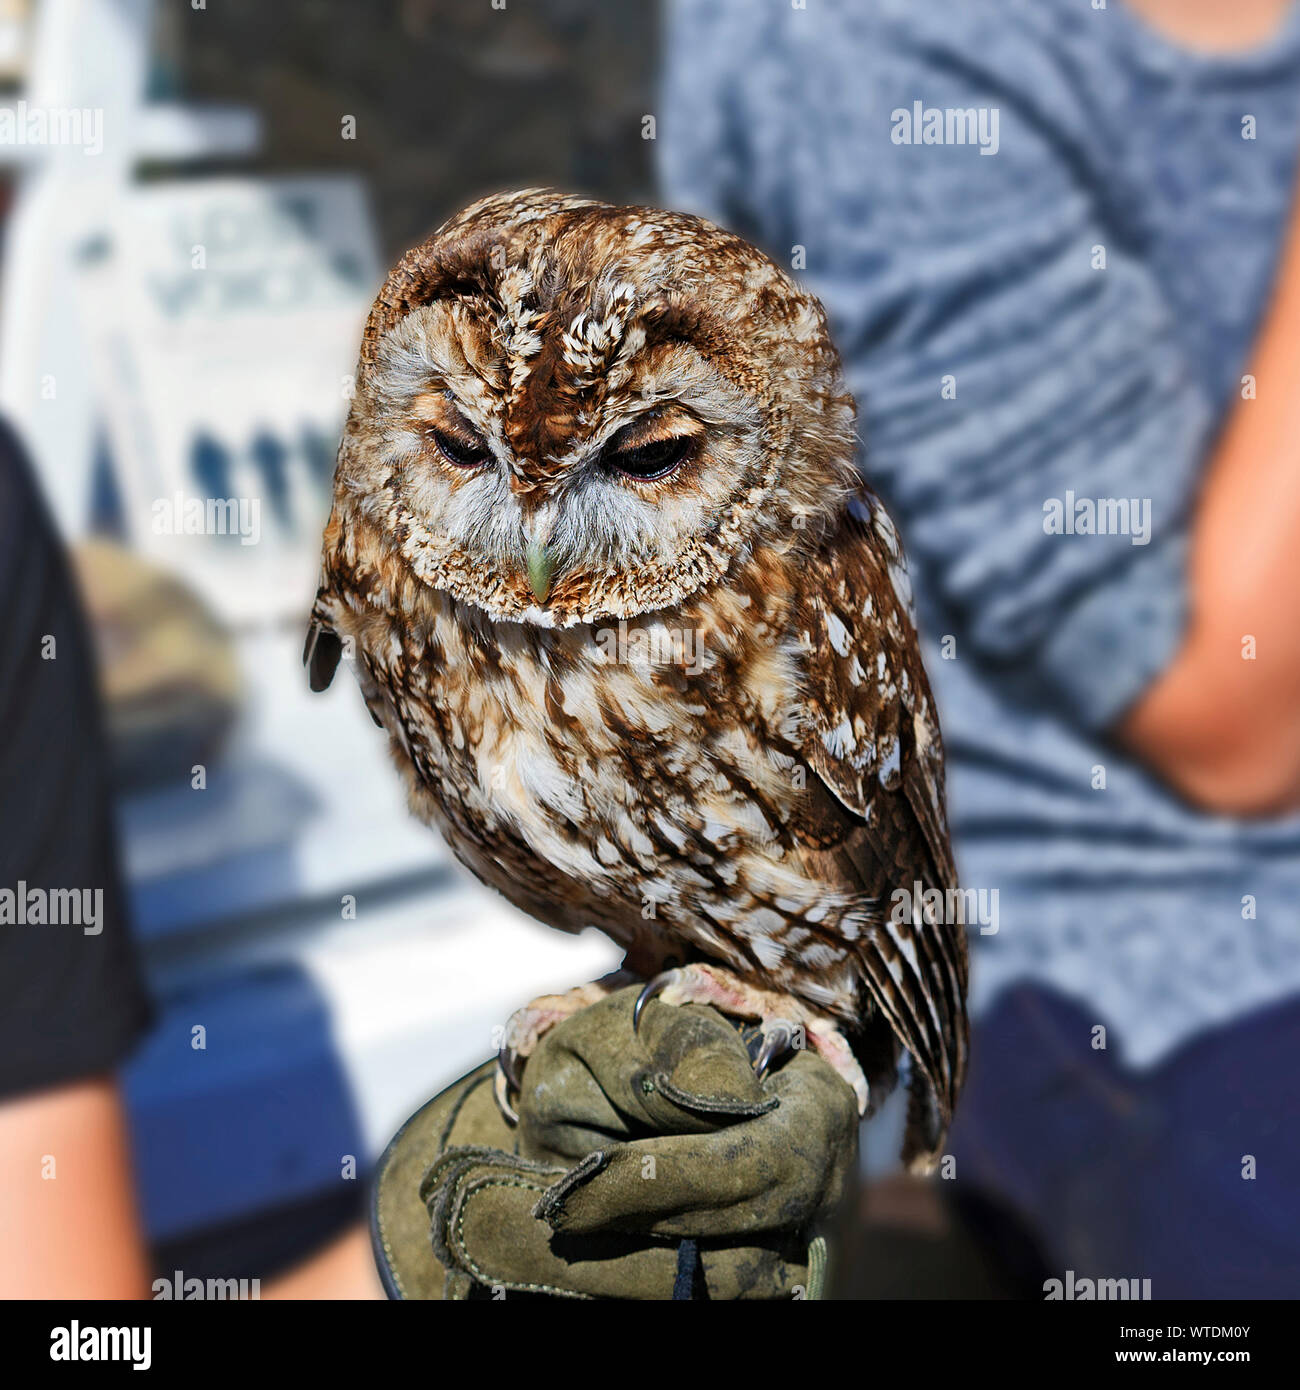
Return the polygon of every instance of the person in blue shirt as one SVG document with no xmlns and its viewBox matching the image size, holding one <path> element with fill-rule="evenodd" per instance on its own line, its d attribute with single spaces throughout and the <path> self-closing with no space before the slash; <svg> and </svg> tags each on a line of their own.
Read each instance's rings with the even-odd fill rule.
<svg viewBox="0 0 1300 1390">
<path fill-rule="evenodd" d="M 1293 1295 L 1300 1258 L 1300 1087 L 1292 1060 L 1300 1029 L 1300 227 L 1294 192 L 1300 141 L 1300 6 L 1281 0 L 884 0 L 677 0 L 669 6 L 657 145 L 664 202 L 703 214 L 755 240 L 823 298 L 859 405 L 864 471 L 889 504 L 905 540 L 948 752 L 950 810 L 961 880 L 989 906 L 973 929 L 974 1070 L 951 1139 L 958 1181 L 1000 1195 L 1029 1217 L 1060 1277 L 1147 1277 L 1155 1297 Z"/>
</svg>

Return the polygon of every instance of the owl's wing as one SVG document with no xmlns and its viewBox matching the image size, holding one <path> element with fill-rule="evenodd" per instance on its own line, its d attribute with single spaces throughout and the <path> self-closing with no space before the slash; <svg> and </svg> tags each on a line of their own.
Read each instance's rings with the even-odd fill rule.
<svg viewBox="0 0 1300 1390">
<path fill-rule="evenodd" d="M 965 1073 L 968 1033 L 965 1000 L 968 972 L 965 928 L 951 910 L 926 913 L 913 910 L 937 889 L 945 906 L 960 900 L 946 890 L 957 888 L 945 814 L 943 756 L 938 723 L 909 608 L 910 598 L 896 531 L 882 506 L 867 493 L 852 503 L 838 532 L 804 574 L 800 605 L 801 635 L 806 654 L 799 751 L 832 797 L 804 853 L 827 882 L 877 900 L 879 912 L 855 944 L 870 998 L 914 1059 L 912 1098 L 904 1160 L 930 1159 L 941 1144 Z M 899 889 L 911 900 L 905 913 L 894 908 Z"/>
</svg>

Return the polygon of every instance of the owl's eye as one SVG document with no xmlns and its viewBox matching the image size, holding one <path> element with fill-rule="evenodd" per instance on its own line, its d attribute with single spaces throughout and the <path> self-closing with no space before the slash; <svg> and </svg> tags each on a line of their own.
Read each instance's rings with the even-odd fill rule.
<svg viewBox="0 0 1300 1390">
<path fill-rule="evenodd" d="M 430 435 L 441 456 L 456 467 L 465 468 L 477 466 L 486 461 L 488 454 L 486 442 L 476 433 L 468 431 L 454 433 L 431 426 Z"/>
<path fill-rule="evenodd" d="M 694 437 L 689 435 L 663 437 L 628 449 L 609 448 L 605 453 L 605 461 L 610 468 L 638 481 L 656 481 L 671 474 L 688 455 L 694 443 Z"/>
</svg>

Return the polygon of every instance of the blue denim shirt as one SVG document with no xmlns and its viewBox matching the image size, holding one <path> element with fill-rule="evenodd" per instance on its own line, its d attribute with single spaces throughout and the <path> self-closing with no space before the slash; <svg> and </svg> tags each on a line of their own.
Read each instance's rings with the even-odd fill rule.
<svg viewBox="0 0 1300 1390">
<path fill-rule="evenodd" d="M 905 540 L 947 747 L 950 813 L 963 884 L 998 893 L 996 931 L 974 936 L 973 990 L 977 1008 L 1012 980 L 1040 979 L 1083 1001 L 1127 1062 L 1148 1065 L 1203 1029 L 1294 993 L 1300 985 L 1300 817 L 1248 823 L 1189 810 L 1104 735 L 1178 650 L 1187 619 L 1186 561 L 1189 520 L 1214 432 L 1239 397 L 1288 217 L 1300 143 L 1300 12 L 1265 46 L 1238 56 L 1198 56 L 1161 37 L 1114 0 L 888 0 L 677 0 L 670 8 L 657 133 L 664 199 L 745 233 L 806 282 L 825 302 L 860 410 L 864 470 L 888 502 Z M 1089 506 L 1110 532 L 1087 533 Z"/>
</svg>

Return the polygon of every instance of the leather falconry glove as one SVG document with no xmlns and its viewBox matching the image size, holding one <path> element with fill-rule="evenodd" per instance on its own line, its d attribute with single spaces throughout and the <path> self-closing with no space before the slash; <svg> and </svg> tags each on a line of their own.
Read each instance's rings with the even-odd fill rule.
<svg viewBox="0 0 1300 1390">
<path fill-rule="evenodd" d="M 858 1111 L 853 1090 L 811 1050 L 795 1050 L 760 1080 L 750 1059 L 754 1042 L 710 1007 L 649 1004 L 633 1029 L 636 986 L 612 994 L 553 1027 L 526 1062 L 512 1126 L 493 1098 L 494 1062 L 479 1067 L 419 1110 L 389 1145 L 376 1176 L 373 1225 L 377 1258 L 391 1296 L 406 1299 L 452 1299 L 531 1295 L 652 1300 L 679 1297 L 723 1299 L 823 1297 L 827 1231 L 856 1174 Z"/>
</svg>

